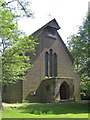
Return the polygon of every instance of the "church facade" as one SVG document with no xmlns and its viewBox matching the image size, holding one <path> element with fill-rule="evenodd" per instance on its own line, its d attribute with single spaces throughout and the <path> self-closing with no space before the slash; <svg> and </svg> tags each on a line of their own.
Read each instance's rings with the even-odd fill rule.
<svg viewBox="0 0 90 120">
<path fill-rule="evenodd" d="M 3 101 L 8 102 L 51 102 L 63 100 L 75 100 L 80 99 L 80 78 L 78 74 L 74 72 L 73 58 L 71 57 L 70 53 L 67 48 L 62 39 L 58 33 L 58 31 L 60 28 L 56 20 L 54 19 L 53 19 L 41 28 L 34 33 L 32 34 L 33 38 L 33 39 L 37 39 L 38 45 L 36 48 L 36 56 L 34 56 L 31 54 L 29 54 L 30 57 L 33 64 L 32 68 L 30 68 L 26 74 L 26 80 L 20 81 L 13 85 L 5 86 L 6 91 L 5 89 L 3 92 Z"/>
</svg>

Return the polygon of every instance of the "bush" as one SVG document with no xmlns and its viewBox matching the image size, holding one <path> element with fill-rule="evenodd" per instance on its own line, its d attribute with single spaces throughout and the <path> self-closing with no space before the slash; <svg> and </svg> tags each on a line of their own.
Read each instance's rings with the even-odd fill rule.
<svg viewBox="0 0 90 120">
<path fill-rule="evenodd" d="M 87 84 L 85 84 L 81 83 L 81 100 L 90 100 L 90 81 L 88 81 Z"/>
</svg>

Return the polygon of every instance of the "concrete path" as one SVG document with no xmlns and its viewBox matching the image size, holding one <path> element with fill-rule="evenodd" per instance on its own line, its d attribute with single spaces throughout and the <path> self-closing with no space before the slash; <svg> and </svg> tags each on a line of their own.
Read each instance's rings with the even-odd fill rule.
<svg viewBox="0 0 90 120">
<path fill-rule="evenodd" d="M 30 106 L 39 105 L 43 105 L 41 104 L 29 104 L 25 105 L 23 104 L 24 105 L 20 104 L 22 105 L 18 104 L 20 105 L 16 104 L 17 105 L 13 104 L 15 105 L 11 104 L 5 104 L 7 103 L 3 104 L 2 102 L 2 108 L 5 107 L 13 107 L 14 108 L 20 106 Z"/>
<path fill-rule="evenodd" d="M 12 107 L 23 106 L 25 105 L 18 105 L 6 104 L 2 104 L 3 107 L 10 107 L 8 106 Z"/>
</svg>

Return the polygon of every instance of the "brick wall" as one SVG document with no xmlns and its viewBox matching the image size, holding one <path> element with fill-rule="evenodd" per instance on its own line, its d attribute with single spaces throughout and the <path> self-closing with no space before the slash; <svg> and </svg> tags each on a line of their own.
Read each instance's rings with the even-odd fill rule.
<svg viewBox="0 0 90 120">
<path fill-rule="evenodd" d="M 21 86 L 22 82 L 23 81 L 18 81 L 17 83 L 5 86 L 4 88 L 3 86 L 3 101 L 6 102 L 14 103 L 17 102 L 22 102 L 22 84 Z"/>
<path fill-rule="evenodd" d="M 37 58 L 35 59 L 33 67 L 27 72 L 27 74 L 26 74 L 26 80 L 25 81 L 23 81 L 23 101 L 27 100 L 28 101 L 29 100 L 29 103 L 31 98 L 31 103 L 33 98 L 35 99 L 35 101 L 38 101 L 38 102 L 43 101 L 40 99 L 40 96 L 42 96 L 42 90 L 40 90 L 40 89 L 42 89 L 42 87 L 40 88 L 40 85 L 41 85 L 43 79 L 47 78 L 45 77 L 45 53 L 47 51 L 49 52 L 50 49 L 52 49 L 53 50 L 53 53 L 56 53 L 57 54 L 57 76 L 58 78 L 68 78 L 68 77 L 72 79 L 72 81 L 70 79 L 69 82 L 71 82 L 71 84 L 72 84 L 72 81 L 73 81 L 73 85 L 74 85 L 74 96 L 75 96 L 75 99 L 79 99 L 80 98 L 80 78 L 79 78 L 79 75 L 78 75 L 74 72 L 74 66 L 72 65 L 72 62 L 71 59 L 67 51 L 66 51 L 65 46 L 62 44 L 62 41 L 59 35 L 56 33 L 55 37 L 56 36 L 56 39 L 53 39 L 53 38 L 47 36 L 48 35 L 47 29 L 45 29 L 45 31 L 43 30 L 42 33 L 39 35 L 38 39 L 39 39 L 39 48 L 38 48 L 38 51 L 36 51 L 36 54 L 38 54 Z M 37 92 L 38 94 L 34 96 L 30 96 L 30 93 L 31 91 L 37 91 L 39 89 L 39 92 Z M 67 79 L 64 80 L 68 82 L 68 80 Z M 61 79 L 59 81 L 63 81 Z M 69 85 L 70 83 L 68 83 Z M 71 87 L 72 85 L 70 85 Z M 52 83 L 49 83 L 52 84 Z M 44 90 L 44 88 L 43 89 Z M 60 83 L 61 84 L 61 83 Z M 43 98 L 42 98 L 43 99 Z"/>
</svg>

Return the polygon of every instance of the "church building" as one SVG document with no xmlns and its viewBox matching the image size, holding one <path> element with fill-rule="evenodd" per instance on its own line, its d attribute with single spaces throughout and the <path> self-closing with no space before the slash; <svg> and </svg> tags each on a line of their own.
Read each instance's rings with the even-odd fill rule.
<svg viewBox="0 0 90 120">
<path fill-rule="evenodd" d="M 33 64 L 33 65 L 28 71 L 26 74 L 26 80 L 24 80 L 20 81 L 15 84 L 7 86 L 3 89 L 3 101 L 8 102 L 14 103 L 15 102 L 46 102 L 44 103 L 51 102 L 58 102 L 61 100 L 76 100 L 80 99 L 80 78 L 78 74 L 74 72 L 73 58 L 72 57 L 70 53 L 59 34 L 58 31 L 60 28 L 56 20 L 54 19 L 53 19 L 42 27 L 32 34 L 33 38 L 33 39 L 37 39 L 38 45 L 36 48 L 36 55 L 34 56 L 31 54 L 29 55 Z"/>
</svg>

